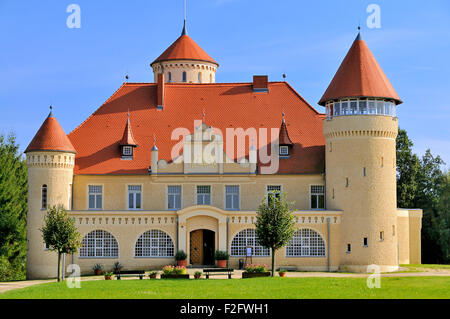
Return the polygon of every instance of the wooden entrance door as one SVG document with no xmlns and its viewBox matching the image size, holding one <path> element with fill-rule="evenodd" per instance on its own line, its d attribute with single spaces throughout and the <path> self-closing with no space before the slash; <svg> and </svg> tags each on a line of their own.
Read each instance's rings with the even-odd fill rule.
<svg viewBox="0 0 450 319">
<path fill-rule="evenodd" d="M 201 265 L 203 262 L 203 230 L 195 230 L 197 231 L 192 231 L 190 234 L 190 263 L 194 265 Z"/>
</svg>

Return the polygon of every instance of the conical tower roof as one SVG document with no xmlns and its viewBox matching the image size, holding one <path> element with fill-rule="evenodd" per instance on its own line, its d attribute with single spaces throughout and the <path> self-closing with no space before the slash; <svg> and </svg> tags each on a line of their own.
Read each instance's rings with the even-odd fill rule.
<svg viewBox="0 0 450 319">
<path fill-rule="evenodd" d="M 213 63 L 217 65 L 219 64 L 214 60 L 187 34 L 186 27 L 185 23 L 180 37 L 168 48 L 154 61 L 150 64 L 152 65 L 158 62 L 177 60 L 193 60 Z"/>
<path fill-rule="evenodd" d="M 65 152 L 76 153 L 75 149 L 71 142 L 58 122 L 51 112 L 50 113 L 30 143 L 24 153 L 35 151 L 58 151 Z"/>
<path fill-rule="evenodd" d="M 334 99 L 363 97 L 372 97 L 394 99 L 398 105 L 402 102 L 365 42 L 359 33 L 335 75 L 324 95 L 322 97 L 319 102 L 320 105 L 324 106 L 326 102 Z"/>
<path fill-rule="evenodd" d="M 294 145 L 289 136 L 287 128 L 284 117 L 284 113 L 283 115 L 283 118 L 280 130 L 279 137 L 279 145 L 287 145 L 291 146 Z"/>
<path fill-rule="evenodd" d="M 126 125 L 124 131 L 123 136 L 119 144 L 122 146 L 137 146 L 137 144 L 133 136 L 130 120 L 128 116 Z"/>
</svg>

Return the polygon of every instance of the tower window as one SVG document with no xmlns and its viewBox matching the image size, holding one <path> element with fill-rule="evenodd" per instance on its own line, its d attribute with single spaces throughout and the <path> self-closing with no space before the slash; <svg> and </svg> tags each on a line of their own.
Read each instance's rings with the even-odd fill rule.
<svg viewBox="0 0 450 319">
<path fill-rule="evenodd" d="M 363 170 L 363 175 L 365 178 L 366 174 L 366 167 L 364 167 Z"/>
<path fill-rule="evenodd" d="M 47 210 L 47 185 L 43 185 L 42 187 L 41 196 L 41 209 L 45 210 L 46 208 Z"/>
<path fill-rule="evenodd" d="M 332 152 L 332 142 L 330 142 L 329 152 Z"/>
<path fill-rule="evenodd" d="M 346 251 L 348 254 L 351 253 L 351 244 L 347 244 L 347 251 Z"/>
<path fill-rule="evenodd" d="M 395 225 L 393 225 L 392 228 L 392 235 L 395 236 Z"/>
<path fill-rule="evenodd" d="M 346 178 L 346 187 L 349 187 L 349 180 L 350 179 Z"/>
<path fill-rule="evenodd" d="M 380 241 L 383 241 L 384 239 L 384 231 L 381 231 L 380 234 Z"/>
<path fill-rule="evenodd" d="M 332 192 L 332 197 L 334 200 L 335 196 L 335 190 L 333 187 Z"/>
<path fill-rule="evenodd" d="M 198 74 L 198 83 L 202 83 L 202 74 L 200 71 Z"/>
<path fill-rule="evenodd" d="M 368 247 L 368 239 L 369 238 L 365 237 L 363 239 L 363 245 L 364 247 Z"/>
<path fill-rule="evenodd" d="M 183 83 L 187 82 L 187 73 L 184 71 L 182 74 L 182 82 L 185 82 Z"/>
<path fill-rule="evenodd" d="M 212 80 L 212 74 L 210 74 L 210 83 L 214 82 Z"/>
<path fill-rule="evenodd" d="M 169 83 L 172 82 L 172 74 L 170 71 L 168 74 L 168 81 Z"/>
</svg>

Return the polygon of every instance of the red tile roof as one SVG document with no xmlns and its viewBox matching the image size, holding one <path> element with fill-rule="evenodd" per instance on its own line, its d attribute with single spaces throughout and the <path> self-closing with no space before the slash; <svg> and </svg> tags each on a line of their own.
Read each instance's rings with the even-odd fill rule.
<svg viewBox="0 0 450 319">
<path fill-rule="evenodd" d="M 218 65 L 218 63 L 209 56 L 192 38 L 187 35 L 181 35 L 177 40 L 156 59 L 151 65 L 152 65 L 158 62 L 176 60 L 194 60 L 208 62 Z"/>
<path fill-rule="evenodd" d="M 280 160 L 279 174 L 299 174 L 322 173 L 324 169 L 324 152 L 323 121 L 324 115 L 319 113 L 313 108 L 286 82 L 269 82 L 269 93 L 255 93 L 251 83 L 183 84 L 166 84 L 164 110 L 158 110 L 156 105 L 157 85 L 153 83 L 124 83 L 105 103 L 77 128 L 68 135 L 78 153 L 76 157 L 74 174 L 147 174 L 151 161 L 151 151 L 154 135 L 159 149 L 159 159 L 171 160 L 171 149 L 181 139 L 171 140 L 171 133 L 176 128 L 186 128 L 192 133 L 195 120 L 202 120 L 202 115 L 205 110 L 205 120 L 207 124 L 220 129 L 225 134 L 227 128 L 270 128 L 279 128 L 280 114 L 284 111 L 289 119 L 287 125 L 293 145 L 290 158 Z M 133 160 L 122 160 L 118 145 L 123 137 L 123 124 L 126 120 L 128 108 L 131 114 L 133 135 L 140 144 L 135 150 Z M 226 150 L 226 138 L 224 137 L 224 150 Z M 233 159 L 237 158 L 232 154 L 228 154 Z M 279 139 L 278 133 L 273 140 Z M 245 153 L 248 157 L 248 146 Z"/>
<path fill-rule="evenodd" d="M 399 104 L 402 102 L 386 76 L 373 55 L 365 42 L 361 38 L 359 34 L 335 75 L 324 95 L 322 97 L 319 102 L 320 105 L 324 106 L 326 102 L 330 100 L 351 97 L 376 97 L 393 99 Z"/>
<path fill-rule="evenodd" d="M 30 143 L 24 153 L 35 151 L 60 151 L 65 152 L 76 153 L 75 149 L 67 136 L 58 122 L 54 116 L 50 113 Z"/>
<path fill-rule="evenodd" d="M 119 144 L 121 146 L 137 146 L 137 144 L 133 136 L 132 131 L 131 125 L 129 117 L 128 116 L 127 120 L 123 135 L 123 136 Z"/>
</svg>

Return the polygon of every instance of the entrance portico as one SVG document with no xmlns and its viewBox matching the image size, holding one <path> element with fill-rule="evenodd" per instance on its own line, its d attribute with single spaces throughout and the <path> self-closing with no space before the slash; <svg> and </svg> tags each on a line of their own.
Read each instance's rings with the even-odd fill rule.
<svg viewBox="0 0 450 319">
<path fill-rule="evenodd" d="M 193 264 L 213 264 L 214 260 L 211 255 L 211 250 L 213 255 L 216 250 L 226 251 L 228 238 L 227 229 L 227 215 L 225 211 L 213 206 L 198 205 L 189 207 L 178 212 L 178 250 L 182 250 L 186 252 L 189 262 Z"/>
</svg>

